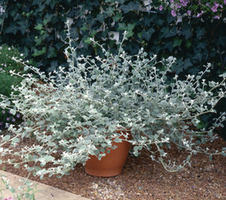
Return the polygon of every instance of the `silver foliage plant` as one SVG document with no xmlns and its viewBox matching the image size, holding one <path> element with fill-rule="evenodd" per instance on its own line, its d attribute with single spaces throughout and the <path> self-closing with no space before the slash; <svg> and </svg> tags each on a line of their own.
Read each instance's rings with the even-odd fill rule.
<svg viewBox="0 0 226 200">
<path fill-rule="evenodd" d="M 199 144 L 214 140 L 217 136 L 213 132 L 214 128 L 221 126 L 225 116 L 225 112 L 218 118 L 208 130 L 190 128 L 200 123 L 199 117 L 210 112 L 214 112 L 214 107 L 220 99 L 225 96 L 225 84 L 226 74 L 222 74 L 222 83 L 204 80 L 203 75 L 208 72 L 210 65 L 206 66 L 204 71 L 200 72 L 198 76 L 188 75 L 185 80 L 179 80 L 176 74 L 170 83 L 167 78 L 172 66 L 176 61 L 173 57 L 157 62 L 155 54 L 151 58 L 141 49 L 136 56 L 129 56 L 122 48 L 122 44 L 126 37 L 126 32 L 121 43 L 119 43 L 118 54 L 114 55 L 106 50 L 103 46 L 91 39 L 94 45 L 98 45 L 104 53 L 104 57 L 77 57 L 75 49 L 70 38 L 70 26 L 67 22 L 68 34 L 68 46 L 65 50 L 69 65 L 68 71 L 59 66 L 59 70 L 47 76 L 36 68 L 25 63 L 25 70 L 30 69 L 37 73 L 43 82 L 41 82 L 31 74 L 16 74 L 12 71 L 12 75 L 22 76 L 23 80 L 20 86 L 13 87 L 14 92 L 19 91 L 19 94 L 12 93 L 10 99 L 1 95 L 0 107 L 5 108 L 11 108 L 11 113 L 20 112 L 23 116 L 23 123 L 16 127 L 10 126 L 10 134 L 1 136 L 0 152 L 2 157 L 10 154 L 18 157 L 22 160 L 18 162 L 10 160 L 1 162 L 11 163 L 16 167 L 23 165 L 31 172 L 41 177 L 46 174 L 51 175 L 55 174 L 64 175 L 78 163 L 85 163 L 90 155 L 96 155 L 99 159 L 106 155 L 105 150 L 115 148 L 111 141 L 122 142 L 121 136 L 133 144 L 133 152 L 136 156 L 142 148 L 148 149 L 153 160 L 162 163 L 167 171 L 177 171 L 188 163 L 192 154 L 202 152 L 212 155 L 217 154 L 225 154 L 225 148 L 220 152 L 210 152 L 206 149 L 202 149 Z M 183 163 L 176 165 L 171 161 L 165 162 L 168 154 L 165 147 L 169 147 L 173 143 L 190 154 Z M 19 142 L 28 138 L 33 138 L 34 144 L 20 147 Z M 8 144 L 17 147 L 15 151 L 11 150 Z M 132 139 L 129 139 L 128 130 L 132 132 Z M 122 130 L 121 133 L 115 133 L 117 129 Z M 53 163 L 49 168 L 47 163 Z M 34 165 L 27 165 L 32 161 Z"/>
</svg>

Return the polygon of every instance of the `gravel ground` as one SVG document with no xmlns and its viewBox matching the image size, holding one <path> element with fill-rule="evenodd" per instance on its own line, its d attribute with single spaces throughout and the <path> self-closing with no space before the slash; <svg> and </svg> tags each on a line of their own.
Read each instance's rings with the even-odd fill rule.
<svg viewBox="0 0 226 200">
<path fill-rule="evenodd" d="M 191 160 L 191 167 L 187 166 L 183 169 L 177 172 L 172 173 L 168 172 L 159 164 L 152 161 L 147 151 L 143 150 L 138 158 L 130 155 L 128 158 L 121 175 L 109 178 L 93 177 L 86 174 L 82 165 L 77 165 L 73 171 L 71 171 L 69 176 L 66 175 L 59 179 L 55 176 L 50 177 L 46 176 L 42 181 L 37 177 L 30 177 L 30 179 L 85 197 L 94 200 L 142 200 L 175 200 L 179 199 L 198 200 L 209 199 L 213 200 L 218 199 L 226 199 L 226 158 L 222 156 L 213 156 L 213 160 L 209 162 L 209 158 L 207 155 L 201 154 L 194 155 Z M 27 172 L 22 168 L 16 169 L 9 165 L 1 165 L 1 170 L 4 166 L 6 171 L 25 177 L 27 176 Z M 210 149 L 213 148 L 220 150 L 222 147 L 226 147 L 226 142 L 220 138 L 205 146 Z M 176 158 L 179 160 L 182 159 L 186 156 L 186 152 L 180 151 L 173 147 L 169 153 L 169 157 Z M 29 143 L 29 141 L 25 141 L 19 145 L 21 146 Z M 7 157 L 2 158 L 7 159 Z"/>
</svg>

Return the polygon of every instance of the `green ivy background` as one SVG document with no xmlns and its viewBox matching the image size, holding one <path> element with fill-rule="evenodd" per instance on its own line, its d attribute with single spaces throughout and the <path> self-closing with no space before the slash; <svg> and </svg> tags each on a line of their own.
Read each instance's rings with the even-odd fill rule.
<svg viewBox="0 0 226 200">
<path fill-rule="evenodd" d="M 169 11 L 165 10 L 161 11 L 155 9 L 142 1 L 138 1 L 118 0 L 120 1 L 104 0 L 85 1 L 77 0 L 16 0 L 0 0 L 0 5 L 2 5 L 5 12 L 2 12 L 0 20 L 1 28 L 0 42 L 10 45 L 19 45 L 21 51 L 39 67 L 48 72 L 57 69 L 58 65 L 66 66 L 66 59 L 63 53 L 64 48 L 68 45 L 65 42 L 66 35 L 65 28 L 65 22 L 68 17 L 72 22 L 71 36 L 75 39 L 74 46 L 79 48 L 79 54 L 92 55 L 96 55 L 100 53 L 99 49 L 89 43 L 88 37 L 95 37 L 95 40 L 106 45 L 114 52 L 116 48 L 116 41 L 111 37 L 114 32 L 118 32 L 121 38 L 123 31 L 128 31 L 129 39 L 125 45 L 127 51 L 134 55 L 142 45 L 149 54 L 156 54 L 160 57 L 165 57 L 172 55 L 178 58 L 178 63 L 175 67 L 175 73 L 179 74 L 188 72 L 195 75 L 206 62 L 210 62 L 214 65 L 211 76 L 224 72 L 226 56 L 225 50 L 226 32 L 225 33 L 226 24 L 224 18 L 226 13 L 222 13 L 221 20 L 205 18 L 205 14 L 202 18 L 184 16 L 181 20 L 177 17 L 172 17 Z"/>
</svg>

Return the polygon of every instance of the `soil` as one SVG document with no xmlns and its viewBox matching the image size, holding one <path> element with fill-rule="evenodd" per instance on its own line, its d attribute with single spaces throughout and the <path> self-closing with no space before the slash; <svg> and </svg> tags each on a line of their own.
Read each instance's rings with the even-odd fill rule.
<svg viewBox="0 0 226 200">
<path fill-rule="evenodd" d="M 223 155 L 213 156 L 212 161 L 209 161 L 209 156 L 204 154 L 193 155 L 191 159 L 191 166 L 186 165 L 186 167 L 177 172 L 167 172 L 162 165 L 151 160 L 149 151 L 142 150 L 139 157 L 129 156 L 121 174 L 115 177 L 105 178 L 91 176 L 86 174 L 83 165 L 77 165 L 73 171 L 70 171 L 70 175 L 65 175 L 60 179 L 55 176 L 50 177 L 46 176 L 41 181 L 39 177 L 30 177 L 30 179 L 73 193 L 94 200 L 177 200 L 181 199 L 192 200 L 209 199 L 213 200 L 220 199 L 226 199 L 226 159 Z M 187 153 L 176 148 L 172 147 L 169 153 L 169 158 L 175 158 L 179 160 L 184 159 Z M 25 177 L 28 175 L 27 171 L 22 168 L 16 169 L 10 165 L 2 165 L 1 170 L 4 166 L 6 171 Z M 226 147 L 226 143 L 223 139 L 219 138 L 213 142 L 206 145 L 210 150 L 212 148 L 221 150 L 223 146 Z M 27 144 L 26 140 L 19 146 Z M 7 157 L 2 158 L 7 159 Z"/>
</svg>

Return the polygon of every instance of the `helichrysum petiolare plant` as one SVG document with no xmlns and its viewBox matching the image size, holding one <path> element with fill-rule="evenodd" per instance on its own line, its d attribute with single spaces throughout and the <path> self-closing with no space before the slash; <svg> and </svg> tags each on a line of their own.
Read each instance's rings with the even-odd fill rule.
<svg viewBox="0 0 226 200">
<path fill-rule="evenodd" d="M 129 56 L 123 49 L 123 41 L 119 44 L 118 53 L 114 55 L 110 53 L 92 39 L 93 43 L 102 49 L 104 57 L 77 57 L 76 50 L 71 44 L 69 23 L 68 25 L 69 44 L 65 51 L 69 64 L 68 71 L 59 66 L 59 70 L 47 76 L 38 69 L 25 64 L 27 69 L 31 69 L 41 77 L 42 84 L 30 74 L 20 75 L 23 79 L 21 86 L 13 87 L 14 91 L 20 91 L 19 95 L 12 93 L 13 105 L 11 106 L 9 99 L 3 95 L 0 105 L 3 109 L 11 107 L 11 113 L 22 112 L 24 122 L 17 129 L 10 125 L 10 130 L 13 134 L 2 137 L 0 153 L 9 154 L 8 148 L 2 148 L 5 143 L 17 144 L 24 138 L 35 137 L 36 143 L 32 146 L 23 148 L 19 151 L 10 153 L 21 158 L 22 162 L 14 164 L 17 168 L 21 163 L 29 170 L 42 177 L 46 173 L 64 175 L 78 163 L 85 163 L 90 155 L 96 155 L 100 159 L 104 156 L 106 148 L 112 148 L 112 139 L 119 143 L 121 140 L 115 130 L 119 128 L 131 128 L 133 139 L 129 141 L 134 145 L 134 154 L 137 155 L 139 150 L 143 148 L 150 150 L 150 156 L 158 162 L 162 163 L 165 168 L 170 171 L 176 171 L 188 163 L 192 154 L 204 151 L 198 147 L 200 143 L 215 139 L 213 128 L 220 125 L 225 118 L 223 112 L 220 118 L 216 120 L 213 127 L 208 130 L 189 129 L 192 125 L 196 126 L 199 122 L 199 117 L 206 113 L 214 111 L 214 106 L 225 94 L 225 82 L 226 74 L 222 75 L 222 83 L 209 82 L 202 77 L 208 71 L 209 65 L 205 67 L 205 71 L 196 76 L 188 75 L 186 79 L 182 81 L 176 76 L 168 84 L 168 74 L 175 61 L 173 57 L 157 62 L 155 55 L 150 57 L 141 49 L 136 56 Z M 162 149 L 164 143 L 170 146 L 171 142 L 190 153 L 187 159 L 178 166 L 165 163 L 163 158 L 167 158 L 167 153 Z M 40 167 L 27 165 L 30 160 L 40 164 Z M 151 148 L 152 145 L 156 146 L 158 154 L 157 158 Z M 52 167 L 46 167 L 46 163 L 52 163 Z M 198 143 L 197 136 L 202 137 Z M 127 39 L 125 32 L 123 40 Z M 225 154 L 225 148 L 220 153 Z M 157 66 L 161 66 L 161 71 Z"/>
</svg>

